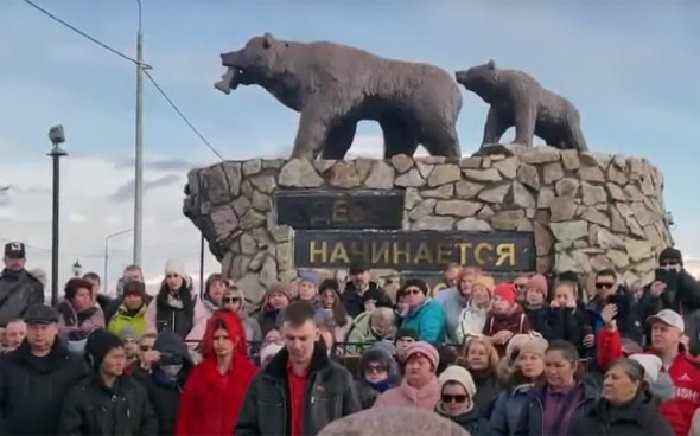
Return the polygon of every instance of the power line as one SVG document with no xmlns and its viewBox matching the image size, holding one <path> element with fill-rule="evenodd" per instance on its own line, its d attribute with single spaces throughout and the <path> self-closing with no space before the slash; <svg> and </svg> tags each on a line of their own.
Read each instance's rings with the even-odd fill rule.
<svg viewBox="0 0 700 436">
<path fill-rule="evenodd" d="M 29 0 L 23 0 L 23 1 L 48 17 L 74 32 L 106 50 L 130 62 L 141 66 L 143 72 L 160 94 L 177 114 L 201 141 L 206 146 L 220 159 L 224 162 L 224 158 L 217 150 L 201 133 L 189 120 L 147 70 L 154 68 L 150 65 L 139 61 L 110 46 L 91 36 L 85 32 L 59 18 L 47 10 L 41 7 Z"/>
<path fill-rule="evenodd" d="M 57 17 L 47 10 L 29 0 L 23 0 L 24 2 L 50 18 L 97 45 L 111 52 L 116 55 L 137 65 L 141 64 L 137 60 L 110 46 L 93 37 L 85 32 Z M 146 68 L 151 68 L 149 65 L 141 63 L 142 66 Z"/>
<path fill-rule="evenodd" d="M 200 139 L 213 153 L 223 161 L 225 160 L 224 158 L 210 143 L 195 127 L 175 104 L 172 100 L 159 85 L 147 70 L 143 70 L 144 73 L 149 80 L 154 86 L 165 100 L 168 102 L 171 107 L 180 117 L 187 125 Z"/>
</svg>

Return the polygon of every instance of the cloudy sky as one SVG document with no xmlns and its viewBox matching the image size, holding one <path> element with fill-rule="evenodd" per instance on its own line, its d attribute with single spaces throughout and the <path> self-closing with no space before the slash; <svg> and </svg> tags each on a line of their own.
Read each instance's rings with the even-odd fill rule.
<svg viewBox="0 0 700 436">
<path fill-rule="evenodd" d="M 212 88 L 223 71 L 218 54 L 242 46 L 248 38 L 269 31 L 279 38 L 306 40 L 327 39 L 358 46 L 387 57 L 434 63 L 452 72 L 494 58 L 499 66 L 528 70 L 546 86 L 569 97 L 579 107 L 588 145 L 598 151 L 648 157 L 665 173 L 665 202 L 676 218 L 675 238 L 687 257 L 700 257 L 700 234 L 697 227 L 698 201 L 688 201 L 700 156 L 700 86 L 696 80 L 700 64 L 700 3 L 693 1 L 491 1 L 292 1 L 235 2 L 222 0 L 143 0 L 144 60 L 154 67 L 152 74 L 210 142 L 228 159 L 283 155 L 289 149 L 295 133 L 297 114 L 283 107 L 259 87 L 242 87 L 227 97 Z M 3 109 L 0 118 L 0 188 L 0 219 L 0 239 L 19 239 L 29 243 L 30 267 L 49 269 L 51 203 L 48 128 L 57 122 L 64 125 L 70 156 L 62 160 L 61 235 L 61 280 L 68 276 L 74 260 L 102 274 L 106 235 L 132 227 L 135 66 L 56 24 L 21 0 L 2 0 L 0 19 L 0 93 Z M 182 256 L 193 274 L 198 272 L 199 234 L 181 213 L 182 190 L 188 168 L 215 162 L 217 158 L 197 139 L 147 81 L 144 96 L 145 195 L 144 206 L 144 264 L 148 277 L 158 277 L 168 256 Z M 124 52 L 134 54 L 137 17 L 136 0 L 34 0 L 58 16 Z M 464 152 L 472 152 L 479 143 L 487 106 L 466 91 L 458 128 Z M 111 239 L 109 270 L 111 283 L 131 257 L 131 234 Z M 380 150 L 379 129 L 371 123 L 361 123 L 352 153 L 375 154 Z M 217 268 L 217 263 L 207 254 L 207 272 Z"/>
</svg>

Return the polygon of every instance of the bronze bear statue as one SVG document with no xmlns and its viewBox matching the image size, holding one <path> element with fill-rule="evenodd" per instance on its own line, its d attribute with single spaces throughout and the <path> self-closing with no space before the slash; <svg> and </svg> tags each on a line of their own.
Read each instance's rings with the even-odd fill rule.
<svg viewBox="0 0 700 436">
<path fill-rule="evenodd" d="M 515 126 L 515 138 L 514 142 L 531 146 L 535 135 L 541 138 L 550 146 L 565 149 L 588 150 L 581 130 L 579 113 L 573 104 L 565 98 L 549 90 L 543 88 L 538 81 L 526 73 L 518 70 L 497 69 L 494 60 L 486 64 L 475 66 L 467 70 L 455 72 L 457 82 L 483 99 L 490 107 L 484 127 L 482 146 L 497 143 L 508 128 Z"/>
<path fill-rule="evenodd" d="M 450 74 L 436 66 L 381 58 L 360 49 L 324 41 L 306 43 L 277 39 L 267 33 L 250 39 L 242 49 L 221 54 L 222 64 L 229 69 L 215 87 L 227 94 L 239 85 L 261 85 L 285 106 L 301 113 L 291 158 L 316 159 L 319 155 L 324 159 L 343 159 L 354 139 L 357 123 L 363 120 L 378 121 L 383 133 L 385 159 L 397 154 L 413 155 L 418 145 L 422 145 L 430 154 L 455 158 L 461 155 L 456 126 L 456 122 L 462 105 L 460 89 Z"/>
</svg>

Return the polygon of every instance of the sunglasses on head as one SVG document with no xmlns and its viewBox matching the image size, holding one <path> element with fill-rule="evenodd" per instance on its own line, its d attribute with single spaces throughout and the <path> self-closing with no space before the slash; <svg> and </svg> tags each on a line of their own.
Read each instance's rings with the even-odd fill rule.
<svg viewBox="0 0 700 436">
<path fill-rule="evenodd" d="M 613 283 L 607 282 L 597 282 L 596 284 L 596 288 L 599 289 L 611 289 L 614 285 Z"/>
<path fill-rule="evenodd" d="M 416 288 L 409 288 L 405 290 L 406 294 L 407 295 L 411 294 L 416 295 L 422 294 L 422 292 L 420 289 Z"/>
<path fill-rule="evenodd" d="M 239 297 L 223 297 L 222 300 L 223 303 L 237 303 L 241 301 L 241 298 Z"/>
<path fill-rule="evenodd" d="M 462 403 L 466 402 L 467 398 L 467 395 L 458 395 L 442 394 L 441 397 L 443 403 L 449 403 L 453 402 L 461 404 Z"/>
</svg>

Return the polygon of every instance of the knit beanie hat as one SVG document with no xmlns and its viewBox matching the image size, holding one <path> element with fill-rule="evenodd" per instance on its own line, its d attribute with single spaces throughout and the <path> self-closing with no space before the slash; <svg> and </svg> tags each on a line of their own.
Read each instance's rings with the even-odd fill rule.
<svg viewBox="0 0 700 436">
<path fill-rule="evenodd" d="M 494 296 L 499 296 L 512 304 L 515 304 L 515 299 L 516 295 L 515 286 L 511 283 L 506 282 L 496 285 L 494 292 Z"/>
<path fill-rule="evenodd" d="M 439 354 L 437 350 L 433 346 L 426 342 L 422 341 L 416 341 L 408 345 L 406 353 L 406 361 L 410 360 L 410 358 L 414 355 L 420 354 L 425 356 L 430 362 L 432 366 L 434 371 L 437 371 L 438 366 L 439 362 Z"/>
<path fill-rule="evenodd" d="M 119 338 L 123 341 L 124 341 L 128 339 L 137 339 L 139 338 L 137 334 L 135 329 L 131 326 L 127 325 L 125 326 L 119 330 Z"/>
<path fill-rule="evenodd" d="M 96 372 L 99 372 L 103 360 L 107 353 L 112 349 L 120 347 L 123 347 L 123 342 L 119 337 L 105 329 L 96 330 L 88 336 L 85 347 L 84 352 L 85 357 L 91 369 Z"/>
<path fill-rule="evenodd" d="M 485 287 L 489 292 L 492 296 L 496 286 L 495 285 L 495 281 L 493 277 L 484 275 L 480 275 L 474 280 L 474 285 L 480 285 Z"/>
<path fill-rule="evenodd" d="M 288 299 L 289 297 L 289 290 L 288 286 L 283 283 L 274 283 L 268 288 L 266 294 L 265 292 L 265 297 L 267 298 L 271 295 L 276 293 L 281 294 L 287 296 Z"/>
<path fill-rule="evenodd" d="M 629 356 L 630 359 L 634 360 L 640 364 L 644 368 L 645 374 L 645 378 L 648 382 L 652 382 L 656 380 L 662 368 L 662 363 L 661 359 L 657 356 L 653 354 L 641 353 L 636 353 Z"/>
<path fill-rule="evenodd" d="M 166 262 L 165 269 L 165 275 L 172 274 L 176 274 L 181 277 L 186 277 L 184 261 L 178 258 L 171 258 Z"/>
<path fill-rule="evenodd" d="M 546 278 L 542 274 L 538 274 L 531 277 L 527 285 L 527 289 L 534 289 L 540 291 L 544 296 L 546 298 L 548 294 L 548 287 Z"/>
<path fill-rule="evenodd" d="M 682 255 L 681 251 L 675 248 L 671 247 L 667 247 L 660 252 L 659 258 L 659 262 L 668 261 L 676 261 L 682 265 L 683 264 L 682 259 Z"/>
<path fill-rule="evenodd" d="M 442 372 L 438 378 L 441 392 L 446 383 L 450 381 L 458 382 L 460 384 L 464 387 L 469 397 L 473 397 L 476 393 L 476 386 L 470 373 L 464 367 L 457 365 L 450 365 Z"/>
<path fill-rule="evenodd" d="M 548 341 L 544 338 L 528 334 L 517 334 L 512 337 L 507 346 L 506 355 L 508 357 L 512 356 L 514 351 L 519 350 L 519 354 L 530 353 L 538 355 L 544 358 L 544 356 L 548 347 Z"/>
<path fill-rule="evenodd" d="M 312 283 L 317 288 L 320 282 L 320 277 L 318 273 L 314 271 L 310 270 L 298 271 L 298 279 L 299 283 L 306 282 Z"/>
</svg>

